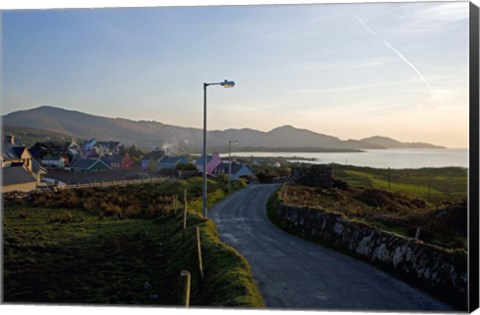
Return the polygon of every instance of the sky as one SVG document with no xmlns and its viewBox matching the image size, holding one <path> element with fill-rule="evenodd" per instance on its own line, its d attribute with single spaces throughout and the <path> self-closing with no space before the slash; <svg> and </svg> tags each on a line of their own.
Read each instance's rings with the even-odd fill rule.
<svg viewBox="0 0 480 315">
<path fill-rule="evenodd" d="M 185 7 L 36 10 L 6 10 L 2 12 L 2 114 L 45 105 L 50 105 L 101 116 L 126 118 L 136 120 L 153 120 L 172 125 L 201 128 L 203 108 L 203 83 L 235 80 L 236 86 L 229 90 L 216 85 L 208 87 L 208 129 L 249 128 L 266 131 L 286 124 L 345 139 L 359 139 L 376 135 L 386 136 L 405 142 L 421 141 L 449 147 L 468 147 L 468 74 L 468 2 L 429 2 L 423 3 L 390 3 Z"/>
</svg>

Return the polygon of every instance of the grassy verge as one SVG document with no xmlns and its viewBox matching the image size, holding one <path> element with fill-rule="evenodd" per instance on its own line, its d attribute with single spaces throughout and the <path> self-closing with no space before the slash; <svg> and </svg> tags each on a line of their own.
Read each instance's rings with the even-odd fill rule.
<svg viewBox="0 0 480 315">
<path fill-rule="evenodd" d="M 51 206 L 25 204 L 5 205 L 3 215 L 4 251 L 4 301 L 11 303 L 56 303 L 162 305 L 179 305 L 181 300 L 180 293 L 180 270 L 185 269 L 192 273 L 191 306 L 216 306 L 263 307 L 261 296 L 252 279 L 248 263 L 236 251 L 219 240 L 214 222 L 204 218 L 199 211 L 197 193 L 194 188 L 196 181 L 185 183 L 189 192 L 187 230 L 185 234 L 182 228 L 183 218 L 181 212 L 170 211 L 165 207 L 152 208 L 148 211 L 143 211 L 144 204 L 133 216 L 105 215 L 105 209 L 97 209 L 91 199 L 100 193 L 93 188 L 90 197 L 85 191 L 80 195 L 72 195 L 70 191 L 67 199 L 49 196 L 42 200 Z M 117 202 L 127 204 L 134 199 L 151 194 L 162 202 L 161 194 L 174 192 L 186 188 L 176 183 L 132 187 L 126 199 L 111 197 L 123 195 L 118 191 L 111 191 L 113 195 L 100 189 L 104 201 L 109 200 L 109 208 L 121 207 Z M 199 226 L 201 233 L 204 274 L 204 282 L 200 281 L 193 230 L 193 226 Z M 222 187 L 213 187 L 208 201 L 210 205 L 225 197 Z M 83 206 L 90 199 L 90 208 L 61 206 L 64 201 L 76 202 L 75 196 Z"/>
</svg>

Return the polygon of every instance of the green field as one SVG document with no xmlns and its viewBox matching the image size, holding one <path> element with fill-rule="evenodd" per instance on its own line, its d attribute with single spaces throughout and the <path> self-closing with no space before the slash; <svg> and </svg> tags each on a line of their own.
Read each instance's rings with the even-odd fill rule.
<svg viewBox="0 0 480 315">
<path fill-rule="evenodd" d="M 399 192 L 422 198 L 433 203 L 439 203 L 447 201 L 459 200 L 467 196 L 467 180 L 468 170 L 463 168 L 456 167 L 436 168 L 408 169 L 380 169 L 364 167 L 349 166 L 334 164 L 334 178 L 345 181 L 354 186 L 383 189 Z"/>
<path fill-rule="evenodd" d="M 232 248 L 219 241 L 215 225 L 200 214 L 199 205 L 198 178 L 187 181 L 167 182 L 160 184 L 147 184 L 127 187 L 128 195 L 121 188 L 77 190 L 53 194 L 43 193 L 24 201 L 5 202 L 3 215 L 4 257 L 4 301 L 10 303 L 56 303 L 162 305 L 181 305 L 180 270 L 189 270 L 192 276 L 191 305 L 212 306 L 263 307 L 263 302 L 260 294 L 252 279 L 248 263 Z M 166 199 L 174 193 L 180 194 L 186 188 L 189 193 L 187 231 L 183 232 L 183 204 L 179 202 L 177 212 Z M 201 232 L 204 281 L 200 280 L 198 261 L 193 231 L 195 226 L 199 226 Z M 209 206 L 226 196 L 222 183 L 211 182 Z M 155 203 L 156 199 L 159 205 L 144 209 L 147 203 Z M 125 206 L 138 200 L 139 208 Z M 104 204 L 97 203 L 97 196 L 103 196 Z M 130 212 L 120 211 L 129 208 Z"/>
</svg>

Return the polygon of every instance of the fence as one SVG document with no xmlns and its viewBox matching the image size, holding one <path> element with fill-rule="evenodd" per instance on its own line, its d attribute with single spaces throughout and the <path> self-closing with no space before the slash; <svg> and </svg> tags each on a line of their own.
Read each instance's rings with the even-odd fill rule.
<svg viewBox="0 0 480 315">
<path fill-rule="evenodd" d="M 155 178 L 142 179 L 118 180 L 106 181 L 96 182 L 69 184 L 60 188 L 69 189 L 77 189 L 91 187 L 101 187 L 122 186 L 134 184 L 151 183 L 164 181 L 168 179 L 167 177 L 157 177 Z"/>
</svg>

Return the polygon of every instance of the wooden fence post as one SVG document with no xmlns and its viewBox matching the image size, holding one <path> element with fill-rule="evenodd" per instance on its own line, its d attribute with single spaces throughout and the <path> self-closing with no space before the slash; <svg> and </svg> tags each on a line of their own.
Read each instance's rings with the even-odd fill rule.
<svg viewBox="0 0 480 315">
<path fill-rule="evenodd" d="M 185 243 L 185 236 L 187 224 L 187 191 L 185 188 L 184 193 L 184 205 L 183 222 L 183 240 Z"/>
<path fill-rule="evenodd" d="M 189 271 L 185 270 L 181 270 L 180 276 L 181 274 L 182 288 L 181 296 L 182 300 L 182 305 L 183 305 L 187 308 L 189 307 L 190 301 L 190 290 L 191 276 Z"/>
<path fill-rule="evenodd" d="M 415 239 L 419 239 L 421 231 L 421 228 L 419 227 L 417 227 L 415 235 Z"/>
<path fill-rule="evenodd" d="M 174 213 L 176 216 L 177 212 L 177 203 L 178 195 L 176 194 L 174 195 L 173 204 Z"/>
<path fill-rule="evenodd" d="M 198 226 L 195 227 L 196 237 L 196 242 L 198 257 L 198 263 L 201 281 L 203 284 L 204 279 L 203 266 L 202 256 L 201 241 L 200 234 L 200 230 Z"/>
</svg>

